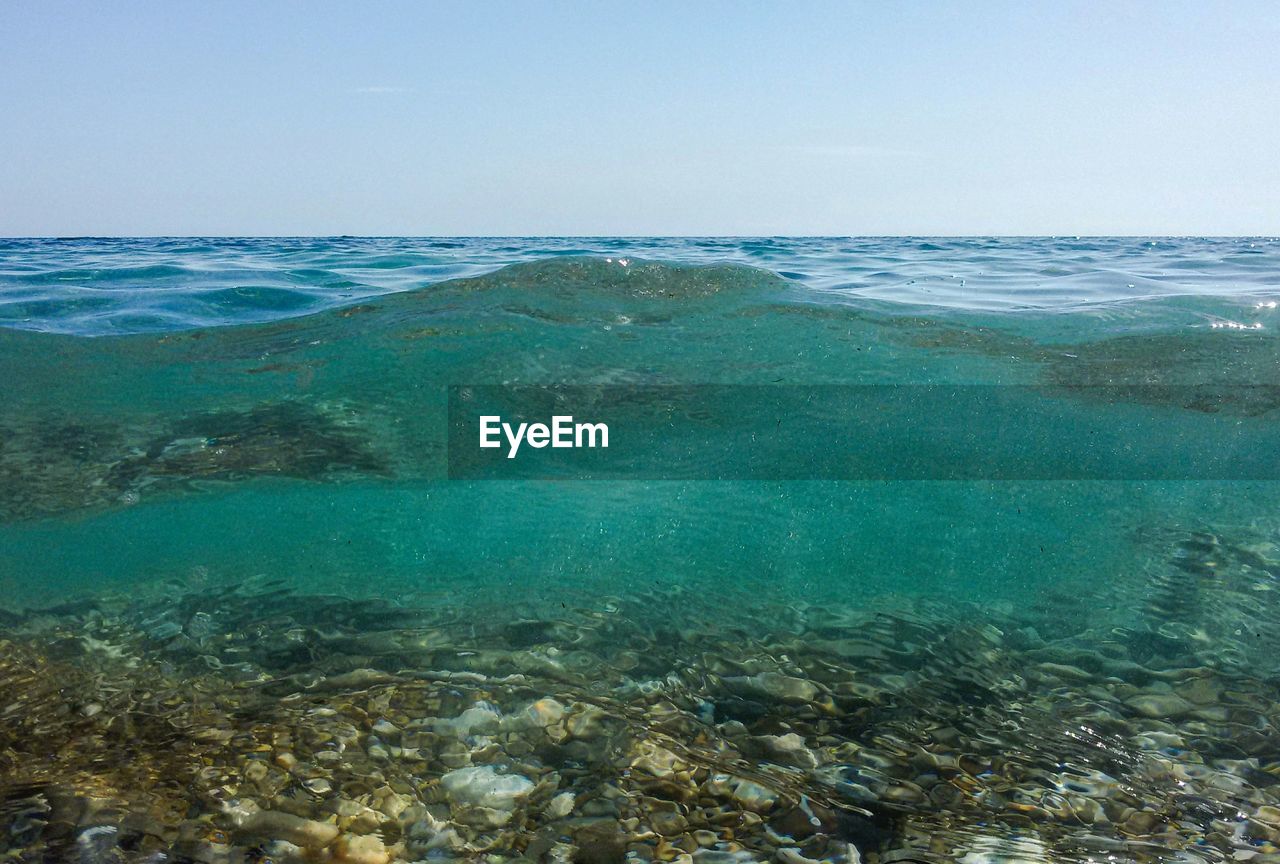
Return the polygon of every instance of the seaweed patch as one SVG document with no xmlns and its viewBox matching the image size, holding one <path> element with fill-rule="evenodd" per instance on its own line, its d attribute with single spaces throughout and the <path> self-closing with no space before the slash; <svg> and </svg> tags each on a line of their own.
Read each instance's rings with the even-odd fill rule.
<svg viewBox="0 0 1280 864">
<path fill-rule="evenodd" d="M 267 475 L 313 481 L 353 474 L 383 474 L 389 470 L 387 458 L 375 446 L 358 413 L 339 406 L 321 406 L 294 400 L 262 404 L 246 409 L 232 409 L 126 424 L 52 416 L 0 419 L 0 520 L 32 518 L 82 509 L 127 505 L 156 492 L 193 488 L 195 481 L 239 481 Z"/>
</svg>

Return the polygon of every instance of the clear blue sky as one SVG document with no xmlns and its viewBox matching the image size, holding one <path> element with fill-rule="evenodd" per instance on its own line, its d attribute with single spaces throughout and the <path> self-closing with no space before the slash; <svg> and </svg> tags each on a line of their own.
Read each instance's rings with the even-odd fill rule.
<svg viewBox="0 0 1280 864">
<path fill-rule="evenodd" d="M 798 234 L 1280 233 L 1280 4 L 1273 2 L 749 2 L 407 3 L 199 2 L 5 2 L 0 3 L 0 235 L 141 234 Z"/>
</svg>

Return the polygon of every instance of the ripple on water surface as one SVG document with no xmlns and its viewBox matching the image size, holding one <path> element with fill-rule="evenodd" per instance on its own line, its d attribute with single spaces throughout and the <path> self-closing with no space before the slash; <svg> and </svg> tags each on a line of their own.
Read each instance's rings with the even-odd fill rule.
<svg viewBox="0 0 1280 864">
<path fill-rule="evenodd" d="M 799 298 L 815 302 L 857 302 L 861 299 L 968 310 L 1061 309 L 1139 299 L 1192 295 L 1235 297 L 1280 293 L 1280 242 L 1266 238 L 704 238 L 218 238 L 0 240 L 0 322 L 9 326 L 90 335 L 163 330 L 271 320 L 349 304 L 370 296 L 422 287 L 449 278 L 478 275 L 516 262 L 563 255 L 625 256 L 690 263 L 736 262 L 781 272 L 801 289 Z M 96 293 L 92 304 L 70 309 L 59 306 L 72 288 Z M 208 296 L 227 297 L 226 302 L 211 303 Z"/>
</svg>

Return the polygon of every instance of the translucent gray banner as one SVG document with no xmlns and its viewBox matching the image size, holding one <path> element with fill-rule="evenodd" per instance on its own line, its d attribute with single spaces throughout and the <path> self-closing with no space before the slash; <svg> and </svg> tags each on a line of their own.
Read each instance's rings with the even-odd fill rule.
<svg viewBox="0 0 1280 864">
<path fill-rule="evenodd" d="M 448 472 L 455 479 L 945 480 L 1280 480 L 1280 386 L 1266 385 L 1067 387 L 964 385 L 455 386 L 449 389 Z"/>
</svg>

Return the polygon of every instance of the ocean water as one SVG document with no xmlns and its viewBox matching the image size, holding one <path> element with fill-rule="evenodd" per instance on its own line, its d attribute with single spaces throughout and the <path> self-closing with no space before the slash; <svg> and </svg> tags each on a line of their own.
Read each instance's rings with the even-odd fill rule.
<svg viewBox="0 0 1280 864">
<path fill-rule="evenodd" d="M 1016 238 L 487 239 L 0 239 L 0 821 L 0 854 L 21 861 L 736 861 L 1269 861 L 1280 854 L 1280 341 L 1280 239 Z M 538 421 L 558 411 L 611 424 L 609 451 L 481 451 L 470 423 L 478 409 Z"/>
</svg>

